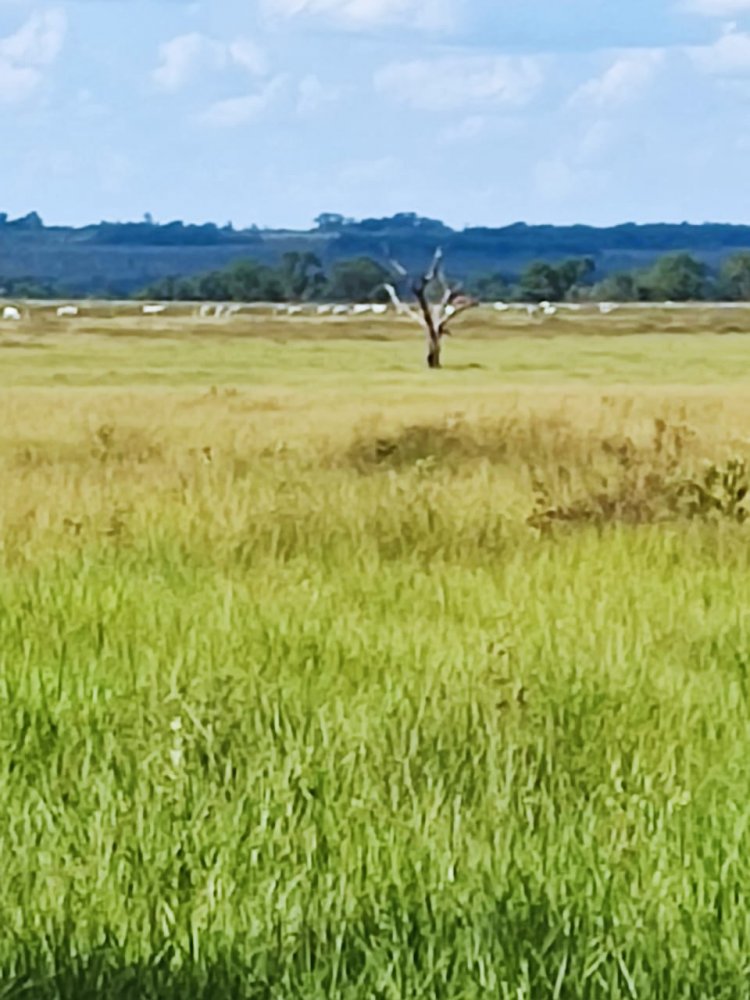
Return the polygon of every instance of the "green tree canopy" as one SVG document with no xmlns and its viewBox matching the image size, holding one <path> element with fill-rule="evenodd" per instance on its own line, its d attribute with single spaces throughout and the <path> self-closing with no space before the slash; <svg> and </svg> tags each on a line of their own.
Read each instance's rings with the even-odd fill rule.
<svg viewBox="0 0 750 1000">
<path fill-rule="evenodd" d="M 742 251 L 732 256 L 725 261 L 720 269 L 717 286 L 717 290 L 721 298 L 731 301 L 750 301 L 750 252 Z"/>
<path fill-rule="evenodd" d="M 572 258 L 555 265 L 542 261 L 530 263 L 521 274 L 518 290 L 518 296 L 521 300 L 533 302 L 550 301 L 563 301 L 582 285 L 589 282 L 596 266 L 592 258 Z"/>
<path fill-rule="evenodd" d="M 469 289 L 476 297 L 482 301 L 492 301 L 505 299 L 511 296 L 511 289 L 504 276 L 498 273 L 476 276 L 469 284 Z"/>
<path fill-rule="evenodd" d="M 385 268 L 371 258 L 360 257 L 347 261 L 338 262 L 333 265 L 325 292 L 328 297 L 343 301 L 357 302 L 377 300 L 383 297 L 382 285 L 392 278 Z"/>
<path fill-rule="evenodd" d="M 705 299 L 708 291 L 708 275 L 706 266 L 687 253 L 677 253 L 667 255 L 658 260 L 650 270 L 644 274 L 644 285 L 648 290 L 648 298 L 654 301 L 693 301 Z"/>
<path fill-rule="evenodd" d="M 280 275 L 285 299 L 299 301 L 314 298 L 320 293 L 325 283 L 325 278 L 319 258 L 313 253 L 309 251 L 302 252 L 290 251 L 283 254 L 280 269 Z"/>
</svg>

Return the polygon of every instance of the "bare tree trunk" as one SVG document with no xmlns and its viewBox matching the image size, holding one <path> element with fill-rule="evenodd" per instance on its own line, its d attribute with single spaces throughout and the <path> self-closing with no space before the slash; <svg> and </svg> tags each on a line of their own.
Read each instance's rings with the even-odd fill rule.
<svg viewBox="0 0 750 1000">
<path fill-rule="evenodd" d="M 421 325 L 426 336 L 427 352 L 427 364 L 430 369 L 440 369 L 442 340 L 444 334 L 449 334 L 448 324 L 462 312 L 477 305 L 477 301 L 462 294 L 459 286 L 451 286 L 446 279 L 442 267 L 443 252 L 438 248 L 435 253 L 430 269 L 413 284 L 412 289 L 419 309 L 413 308 L 402 301 L 394 284 L 386 283 L 382 286 L 387 292 L 399 314 L 406 314 Z M 430 302 L 429 289 L 436 286 L 443 290 L 440 301 Z M 391 266 L 400 278 L 407 278 L 407 270 L 395 261 L 391 261 Z"/>
<path fill-rule="evenodd" d="M 428 347 L 427 364 L 430 369 L 437 369 L 441 368 L 441 344 L 439 338 L 435 339 L 428 337 Z"/>
</svg>

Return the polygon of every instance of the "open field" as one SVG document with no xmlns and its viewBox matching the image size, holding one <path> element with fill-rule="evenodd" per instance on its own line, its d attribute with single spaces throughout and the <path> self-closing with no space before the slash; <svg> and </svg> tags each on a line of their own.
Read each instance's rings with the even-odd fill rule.
<svg viewBox="0 0 750 1000">
<path fill-rule="evenodd" d="M 0 330 L 0 851 L 0 997 L 378 999 L 737 998 L 748 995 L 750 855 L 750 538 L 743 490 L 750 485 L 750 342 L 738 317 L 696 315 L 693 332 L 660 328 L 686 316 L 623 318 L 591 316 L 558 331 L 505 330 L 494 336 L 474 317 L 466 338 L 447 343 L 444 372 L 424 372 L 420 337 L 362 321 L 342 336 L 329 327 L 234 318 L 219 329 L 194 319 L 91 317 L 64 324 L 36 317 Z"/>
</svg>

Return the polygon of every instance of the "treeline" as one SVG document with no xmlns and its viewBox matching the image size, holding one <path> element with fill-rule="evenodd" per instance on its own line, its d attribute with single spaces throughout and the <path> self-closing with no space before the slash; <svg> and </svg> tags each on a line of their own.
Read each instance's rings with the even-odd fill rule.
<svg viewBox="0 0 750 1000">
<path fill-rule="evenodd" d="M 536 302 L 547 301 L 681 302 L 694 301 L 750 301 L 750 251 L 742 251 L 729 256 L 715 272 L 688 253 L 678 252 L 665 255 L 647 268 L 616 272 L 598 279 L 594 262 L 591 258 L 572 259 L 558 264 L 534 262 L 527 266 L 516 283 L 506 282 L 501 274 L 479 279 L 475 284 L 475 293 L 484 299 L 506 298 L 512 301 Z"/>
<path fill-rule="evenodd" d="M 649 267 L 599 276 L 593 257 L 578 257 L 558 262 L 536 261 L 527 265 L 517 277 L 498 272 L 476 276 L 464 283 L 467 291 L 483 301 L 529 302 L 600 301 L 625 302 L 750 301 L 750 251 L 740 251 L 727 258 L 717 269 L 712 269 L 686 252 L 666 254 Z M 160 279 L 133 295 L 140 300 L 185 301 L 299 302 L 312 301 L 368 302 L 388 300 L 383 285 L 394 277 L 382 263 L 366 256 L 335 262 L 326 270 L 314 252 L 286 252 L 277 267 L 251 260 L 237 260 L 226 267 L 193 276 L 177 276 Z M 0 280 L 0 295 L 17 298 L 48 299 L 84 297 L 79 291 L 62 285 L 30 277 Z M 97 297 L 116 297 L 100 291 Z"/>
<path fill-rule="evenodd" d="M 173 221 L 161 224 L 147 215 L 139 222 L 103 222 L 76 227 L 46 225 L 36 212 L 15 219 L 0 211 L 0 275 L 20 283 L 18 292 L 0 278 L 0 285 L 20 296 L 26 286 L 34 296 L 129 298 L 149 284 L 172 290 L 173 297 L 218 297 L 212 286 L 224 283 L 264 286 L 263 299 L 293 298 L 282 255 L 293 252 L 324 261 L 325 268 L 310 265 L 309 272 L 319 274 L 314 288 L 305 288 L 305 296 L 339 298 L 333 266 L 358 260 L 385 263 L 385 255 L 392 256 L 411 270 L 424 266 L 438 244 L 443 248 L 453 277 L 488 291 L 486 298 L 534 298 L 537 284 L 560 288 L 565 295 L 586 294 L 612 276 L 612 292 L 601 292 L 609 298 L 658 299 L 662 277 L 650 273 L 661 256 L 687 254 L 710 265 L 698 282 L 700 296 L 707 299 L 725 297 L 718 263 L 730 255 L 750 251 L 750 225 L 626 224 L 607 228 L 516 224 L 495 228 L 476 226 L 458 230 L 408 211 L 381 218 L 350 219 L 335 213 L 322 213 L 310 229 L 294 230 Z M 225 274 L 228 259 L 253 261 L 269 269 L 263 273 L 239 279 Z M 594 262 L 570 283 L 573 262 Z M 358 281 L 353 297 L 362 298 L 366 282 Z"/>
<path fill-rule="evenodd" d="M 315 253 L 290 251 L 284 254 L 279 265 L 275 267 L 249 260 L 236 261 L 222 269 L 191 277 L 169 277 L 149 285 L 138 294 L 137 298 L 167 301 L 195 301 L 292 302 L 332 300 L 345 302 L 368 301 L 385 301 L 386 295 L 382 284 L 392 278 L 386 268 L 370 258 L 359 258 L 334 263 L 327 273 Z"/>
<path fill-rule="evenodd" d="M 84 297 L 71 292 L 68 288 L 54 282 L 41 280 L 31 276 L 16 278 L 0 278 L 0 297 L 22 299 L 41 300 Z"/>
<path fill-rule="evenodd" d="M 466 290 L 481 300 L 518 302 L 607 301 L 623 302 L 750 301 L 750 251 L 742 251 L 727 258 L 716 273 L 686 252 L 665 255 L 648 268 L 611 274 L 599 279 L 593 258 L 574 258 L 557 263 L 539 261 L 530 263 L 515 280 L 498 273 L 475 277 L 466 283 Z M 193 277 L 167 278 L 147 286 L 136 297 L 143 299 L 198 301 L 332 301 L 353 302 L 386 301 L 383 283 L 392 280 L 392 274 L 377 261 L 364 257 L 334 263 L 327 274 L 316 255 L 308 252 L 284 254 L 280 266 L 274 267 L 251 261 L 238 261 L 224 268 Z"/>
</svg>

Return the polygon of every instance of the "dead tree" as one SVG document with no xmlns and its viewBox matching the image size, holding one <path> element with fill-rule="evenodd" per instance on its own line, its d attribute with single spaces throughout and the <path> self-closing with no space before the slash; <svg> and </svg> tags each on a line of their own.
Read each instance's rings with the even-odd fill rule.
<svg viewBox="0 0 750 1000">
<path fill-rule="evenodd" d="M 416 300 L 415 306 L 403 301 L 398 292 L 396 282 L 383 285 L 399 314 L 408 316 L 420 324 L 425 333 L 427 344 L 427 364 L 431 369 L 441 368 L 441 354 L 442 338 L 450 333 L 449 324 L 461 313 L 478 305 L 477 301 L 463 293 L 460 285 L 451 285 L 446 278 L 443 266 L 443 254 L 441 249 L 437 249 L 428 271 L 412 282 L 411 290 Z M 408 272 L 395 261 L 391 261 L 391 267 L 398 276 L 397 283 L 408 280 Z"/>
</svg>

